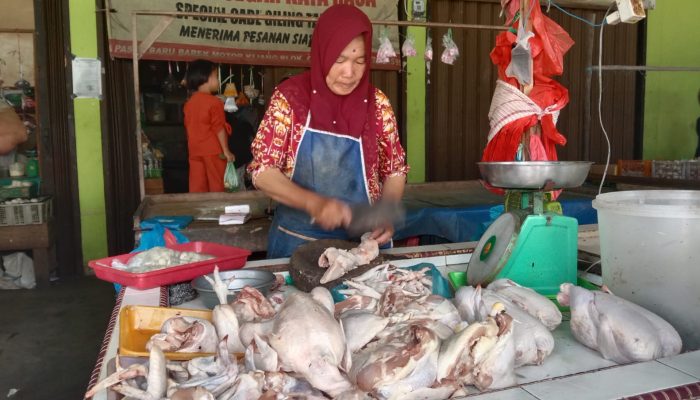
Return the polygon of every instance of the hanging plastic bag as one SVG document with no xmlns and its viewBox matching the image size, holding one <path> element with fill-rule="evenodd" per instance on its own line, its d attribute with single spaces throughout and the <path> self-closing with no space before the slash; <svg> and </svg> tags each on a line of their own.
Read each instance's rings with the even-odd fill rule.
<svg viewBox="0 0 700 400">
<path fill-rule="evenodd" d="M 442 53 L 441 58 L 442 62 L 449 65 L 453 65 L 453 64 L 459 55 L 459 51 L 452 37 L 452 30 L 448 28 L 448 32 L 443 36 L 443 45 L 445 48 Z"/>
<path fill-rule="evenodd" d="M 416 56 L 417 52 L 415 48 L 415 39 L 412 34 L 409 34 L 403 44 L 401 50 L 403 58 L 404 57 L 409 57 Z"/>
<path fill-rule="evenodd" d="M 231 160 L 227 164 L 224 177 L 224 187 L 227 192 L 235 192 L 239 191 L 240 187 L 239 179 L 238 177 L 238 173 L 234 164 Z"/>
<path fill-rule="evenodd" d="M 390 40 L 387 35 L 386 29 L 384 28 L 380 34 L 379 41 L 380 45 L 377 52 L 376 61 L 379 64 L 385 64 L 390 62 L 390 59 L 397 56 L 392 44 Z"/>
<path fill-rule="evenodd" d="M 224 111 L 231 113 L 238 111 L 238 108 L 236 104 L 236 96 L 239 94 L 234 83 L 231 82 L 226 84 L 224 92 L 225 99 L 224 106 Z"/>
<path fill-rule="evenodd" d="M 533 61 L 531 47 L 529 41 L 535 34 L 524 29 L 525 24 L 521 23 L 518 25 L 516 44 L 511 53 L 511 60 L 505 72 L 508 77 L 512 77 L 517 79 L 521 86 L 526 86 L 533 83 Z"/>
<path fill-rule="evenodd" d="M 426 64 L 426 75 L 427 83 L 430 84 L 430 74 L 431 62 L 433 58 L 432 38 L 429 35 L 427 38 L 425 51 L 424 53 L 424 57 Z"/>
</svg>

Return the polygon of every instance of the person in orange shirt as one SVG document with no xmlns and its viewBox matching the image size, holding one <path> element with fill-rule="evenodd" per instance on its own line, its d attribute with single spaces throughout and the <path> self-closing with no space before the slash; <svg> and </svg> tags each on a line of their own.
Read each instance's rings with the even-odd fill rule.
<svg viewBox="0 0 700 400">
<path fill-rule="evenodd" d="M 189 65 L 186 79 L 187 87 L 193 93 L 184 106 L 184 119 L 188 142 L 189 174 L 189 192 L 224 192 L 224 175 L 227 161 L 234 161 L 235 157 L 228 147 L 228 137 L 231 133 L 231 128 L 225 118 L 223 102 L 214 95 L 219 89 L 219 83 L 217 71 L 213 63 L 205 60 L 197 60 Z"/>
</svg>

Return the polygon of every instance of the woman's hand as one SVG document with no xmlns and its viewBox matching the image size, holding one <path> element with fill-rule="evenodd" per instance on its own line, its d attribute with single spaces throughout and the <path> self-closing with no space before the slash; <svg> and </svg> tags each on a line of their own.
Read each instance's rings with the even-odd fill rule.
<svg viewBox="0 0 700 400">
<path fill-rule="evenodd" d="M 352 211 L 348 205 L 336 199 L 318 196 L 319 197 L 313 200 L 307 210 L 312 219 L 312 223 L 317 224 L 326 230 L 331 230 L 349 225 L 352 215 Z"/>
<path fill-rule="evenodd" d="M 383 245 L 391 240 L 395 231 L 393 226 L 387 226 L 385 227 L 380 227 L 371 232 L 370 237 L 371 238 L 377 241 L 379 245 Z"/>
<path fill-rule="evenodd" d="M 224 150 L 223 154 L 227 161 L 230 162 L 234 162 L 235 160 L 235 155 L 231 152 L 228 150 Z"/>
</svg>

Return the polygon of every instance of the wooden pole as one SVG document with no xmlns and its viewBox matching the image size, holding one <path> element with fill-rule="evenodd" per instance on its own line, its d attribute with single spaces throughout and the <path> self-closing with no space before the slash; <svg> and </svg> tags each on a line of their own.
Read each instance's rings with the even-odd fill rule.
<svg viewBox="0 0 700 400">
<path fill-rule="evenodd" d="M 521 136 L 522 156 L 522 161 L 530 161 L 531 158 L 529 148 L 530 139 L 531 135 L 537 134 L 539 131 L 539 122 L 536 125 L 527 129 Z M 531 32 L 531 27 L 528 7 L 530 3 L 537 0 L 520 0 L 520 24 L 526 32 Z M 533 82 L 528 83 L 530 84 L 520 86 L 520 90 L 526 95 L 529 95 L 533 87 Z M 530 80 L 534 80 L 534 76 L 533 78 Z"/>
</svg>

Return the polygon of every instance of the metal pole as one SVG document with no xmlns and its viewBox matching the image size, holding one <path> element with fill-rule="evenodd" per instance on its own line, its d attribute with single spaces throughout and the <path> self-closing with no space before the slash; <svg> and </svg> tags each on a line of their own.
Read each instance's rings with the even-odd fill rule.
<svg viewBox="0 0 700 400">
<path fill-rule="evenodd" d="M 684 67 L 662 66 L 640 66 L 618 65 L 605 65 L 600 69 L 603 71 L 643 71 L 650 72 L 648 71 L 671 72 L 700 72 L 700 67 Z M 590 72 L 597 71 L 599 66 L 589 66 L 586 71 Z"/>
<path fill-rule="evenodd" d="M 137 147 L 136 151 L 137 151 L 139 178 L 140 199 L 142 200 L 145 196 L 145 187 L 143 165 L 142 143 L 141 136 L 141 120 L 140 111 L 141 107 L 140 94 L 139 69 L 137 22 L 137 17 L 136 13 L 132 13 L 132 59 L 133 73 L 134 95 L 134 101 L 136 124 L 135 130 Z"/>
<path fill-rule="evenodd" d="M 286 21 L 305 22 L 316 22 L 318 18 L 312 17 L 305 17 L 283 16 L 261 15 L 235 14 L 213 13 L 178 12 L 139 10 L 132 13 L 138 15 L 151 15 L 181 17 L 191 16 L 217 18 L 252 20 Z M 374 25 L 399 26 L 413 26 L 422 27 L 466 29 L 478 29 L 497 30 L 502 31 L 510 28 L 506 26 L 450 23 L 430 22 L 396 21 L 374 20 L 370 22 Z"/>
</svg>

